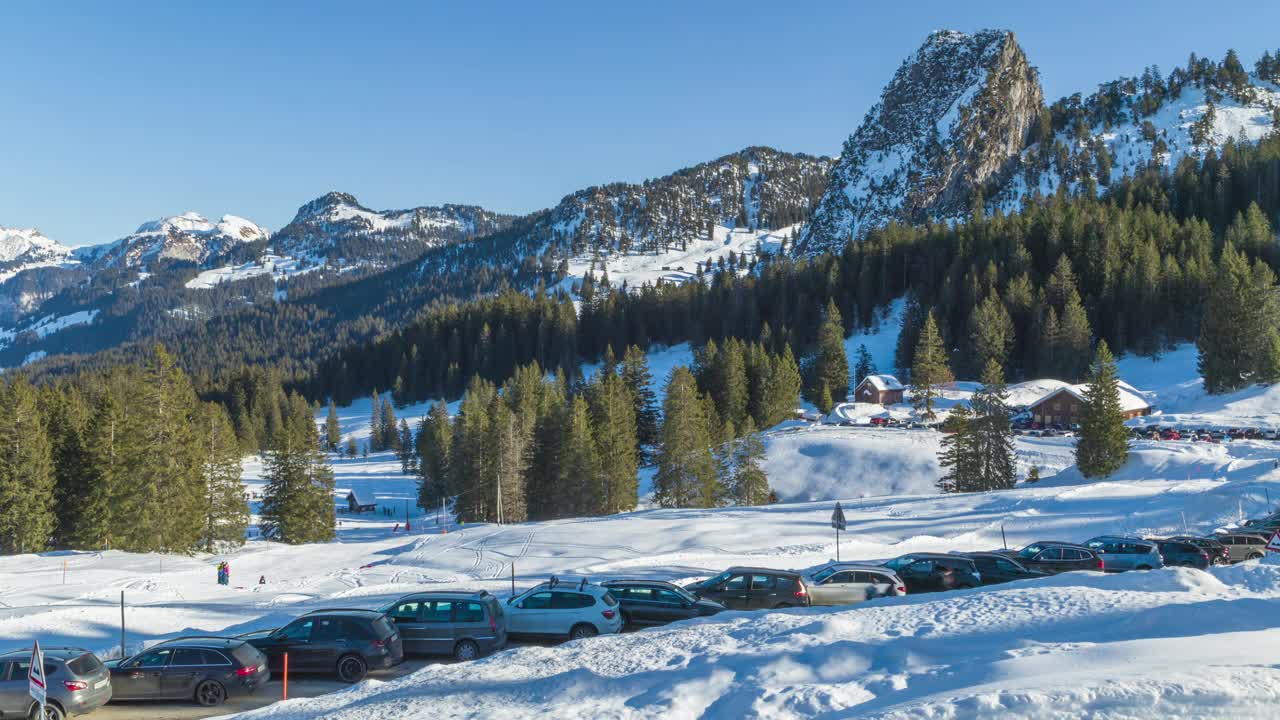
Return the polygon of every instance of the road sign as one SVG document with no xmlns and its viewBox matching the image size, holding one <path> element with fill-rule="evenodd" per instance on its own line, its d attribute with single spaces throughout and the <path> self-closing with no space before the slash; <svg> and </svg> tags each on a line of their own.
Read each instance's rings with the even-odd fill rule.
<svg viewBox="0 0 1280 720">
<path fill-rule="evenodd" d="M 831 522 L 832 527 L 842 531 L 847 530 L 846 521 L 841 504 L 837 502 L 833 511 Z"/>
<path fill-rule="evenodd" d="M 46 681 L 41 650 L 37 640 L 34 644 L 28 675 L 29 687 L 29 694 L 41 705 L 43 717 L 43 709 L 46 704 Z"/>
<path fill-rule="evenodd" d="M 1278 531 L 1273 534 L 1266 547 L 1267 551 L 1280 552 L 1280 531 Z"/>
</svg>

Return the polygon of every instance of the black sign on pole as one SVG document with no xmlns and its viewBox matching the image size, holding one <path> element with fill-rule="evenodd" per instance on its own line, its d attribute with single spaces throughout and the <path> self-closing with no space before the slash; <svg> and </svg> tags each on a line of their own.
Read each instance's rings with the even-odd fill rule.
<svg viewBox="0 0 1280 720">
<path fill-rule="evenodd" d="M 839 536 L 840 531 L 847 529 L 846 521 L 841 504 L 837 502 L 833 511 L 831 519 L 831 524 L 836 532 L 836 560 L 840 561 Z"/>
</svg>

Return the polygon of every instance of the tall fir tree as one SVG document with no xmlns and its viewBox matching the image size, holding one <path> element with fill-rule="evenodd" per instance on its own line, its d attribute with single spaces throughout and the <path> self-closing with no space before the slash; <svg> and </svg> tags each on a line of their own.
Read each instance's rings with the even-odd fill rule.
<svg viewBox="0 0 1280 720">
<path fill-rule="evenodd" d="M 636 345 L 626 347 L 620 373 L 626 387 L 632 393 L 638 449 L 642 461 L 648 458 L 648 448 L 654 446 L 658 441 L 659 414 L 656 395 L 652 389 L 653 380 L 645 353 Z"/>
<path fill-rule="evenodd" d="M 54 508 L 55 494 L 52 450 L 40 412 L 35 389 L 23 379 L 3 383 L 0 389 L 0 555 L 42 551 L 47 548 L 56 526 Z"/>
<path fill-rule="evenodd" d="M 927 312 L 913 356 L 914 360 L 911 373 L 912 404 L 924 420 L 933 420 L 936 416 L 933 409 L 938 393 L 938 386 L 951 382 L 954 378 L 949 365 L 947 352 L 932 313 Z"/>
<path fill-rule="evenodd" d="M 871 355 L 865 344 L 860 344 L 857 351 L 857 358 L 854 372 L 853 387 L 855 387 L 868 377 L 877 374 L 877 370 Z"/>
<path fill-rule="evenodd" d="M 371 402 L 370 433 L 369 450 L 373 452 L 378 452 L 384 449 L 382 442 L 383 438 L 382 434 L 383 422 L 381 415 L 382 411 L 382 402 L 376 387 L 372 393 Z"/>
<path fill-rule="evenodd" d="M 1007 403 L 1007 392 L 1002 366 L 996 358 L 988 358 L 981 377 L 982 385 L 971 398 L 972 418 L 968 423 L 974 463 L 972 475 L 964 479 L 970 484 L 961 490 L 987 491 L 1013 488 L 1016 483 L 1016 462 L 1010 409 Z"/>
<path fill-rule="evenodd" d="M 1079 436 L 1075 451 L 1077 467 L 1085 478 L 1109 476 L 1121 468 L 1128 458 L 1128 432 L 1124 425 L 1118 375 L 1114 359 L 1105 341 L 1100 340 L 1091 370 L 1088 387 L 1084 392 Z"/>
<path fill-rule="evenodd" d="M 86 438 L 91 410 L 80 391 L 74 386 L 46 387 L 41 394 L 41 411 L 46 422 L 55 476 L 55 493 L 57 512 L 57 526 L 53 544 L 58 547 L 71 548 L 100 549 L 106 536 L 108 518 L 104 495 L 90 487 L 94 478 Z"/>
<path fill-rule="evenodd" d="M 441 400 L 433 405 L 418 432 L 417 441 L 419 460 L 418 471 L 419 477 L 418 506 L 428 512 L 436 510 L 447 496 L 449 487 L 449 476 L 450 448 L 453 437 L 450 417 L 446 403 Z"/>
<path fill-rule="evenodd" d="M 792 417 L 799 404 L 802 381 L 800 370 L 789 345 L 783 348 L 783 352 L 772 360 L 772 373 L 765 387 L 762 416 L 754 419 L 758 427 L 769 428 Z"/>
<path fill-rule="evenodd" d="M 1216 394 L 1233 391 L 1260 382 L 1274 382 L 1280 373 L 1277 345 L 1280 340 L 1278 329 L 1280 310 L 1277 299 L 1274 274 L 1260 261 L 1251 268 L 1247 258 L 1229 242 L 1224 245 L 1219 261 L 1217 274 L 1209 293 L 1198 341 L 1199 357 L 1198 366 L 1208 392 Z"/>
<path fill-rule="evenodd" d="M 273 439 L 270 449 L 264 459 L 264 476 L 267 481 L 260 512 L 260 528 L 263 536 L 281 542 L 292 544 L 323 542 L 333 539 L 335 532 L 334 480 L 332 469 L 320 447 L 319 437 L 310 406 L 300 395 L 290 395 L 289 408 L 283 426 Z"/>
<path fill-rule="evenodd" d="M 600 458 L 600 513 L 607 514 L 629 511 L 635 508 L 638 500 L 637 474 L 638 464 L 636 441 L 637 434 L 634 397 L 622 378 L 612 373 L 600 373 L 594 379 L 589 397 L 589 403 L 595 443 Z"/>
<path fill-rule="evenodd" d="M 326 445 L 330 451 L 336 451 L 341 440 L 341 429 L 334 401 L 330 400 L 328 407 L 325 429 Z"/>
<path fill-rule="evenodd" d="M 844 346 L 844 329 L 840 312 L 833 300 L 828 303 L 819 331 L 817 354 L 813 361 L 811 386 L 813 391 L 810 398 L 822 413 L 829 413 L 835 402 L 843 402 L 848 394 L 849 368 Z"/>
<path fill-rule="evenodd" d="M 204 485 L 203 507 L 204 511 L 203 531 L 197 543 L 204 552 L 214 552 L 220 548 L 243 544 L 250 517 L 243 484 L 241 480 L 242 467 L 238 444 L 230 419 L 222 406 L 214 403 L 203 403 L 195 419 L 200 452 L 201 473 Z"/>
<path fill-rule="evenodd" d="M 687 367 L 678 367 L 673 370 L 667 386 L 661 433 L 661 444 L 657 457 L 657 470 L 654 481 L 656 502 L 662 507 L 709 507 L 715 505 L 715 498 L 722 495 L 719 487 L 720 479 L 715 460 L 711 453 L 712 433 L 703 400 L 699 397 L 694 377 Z"/>
<path fill-rule="evenodd" d="M 748 417 L 741 437 L 735 444 L 733 459 L 732 495 L 735 503 L 739 505 L 763 505 L 769 501 L 770 493 L 768 477 L 763 465 L 766 454 L 765 447 L 761 434 L 757 432 L 753 421 Z"/>
</svg>

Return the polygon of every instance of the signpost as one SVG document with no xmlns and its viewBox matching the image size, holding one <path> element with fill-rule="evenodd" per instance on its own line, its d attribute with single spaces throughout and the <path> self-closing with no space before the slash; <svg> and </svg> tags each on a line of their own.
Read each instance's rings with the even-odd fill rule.
<svg viewBox="0 0 1280 720">
<path fill-rule="evenodd" d="M 1273 534 L 1266 547 L 1267 550 L 1273 552 L 1280 552 L 1280 531 L 1278 531 Z"/>
<path fill-rule="evenodd" d="M 33 647 L 33 651 L 28 673 L 29 691 L 30 696 L 40 705 L 41 710 L 40 717 L 44 718 L 47 699 L 46 688 L 46 681 L 44 669 L 42 652 L 39 645 L 38 640 L 36 640 Z"/>
<path fill-rule="evenodd" d="M 836 539 L 836 559 L 838 563 L 840 559 L 839 538 L 839 532 L 848 528 L 841 504 L 837 502 L 833 511 L 831 519 L 831 526 L 835 529 Z"/>
</svg>

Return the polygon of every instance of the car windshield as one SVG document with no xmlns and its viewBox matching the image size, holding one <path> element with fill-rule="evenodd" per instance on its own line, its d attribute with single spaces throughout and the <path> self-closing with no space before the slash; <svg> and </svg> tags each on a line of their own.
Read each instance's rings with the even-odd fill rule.
<svg viewBox="0 0 1280 720">
<path fill-rule="evenodd" d="M 732 575 L 729 571 L 725 571 L 699 584 L 706 587 L 713 587 L 727 581 Z"/>
<path fill-rule="evenodd" d="M 1037 555 L 1044 549 L 1042 545 L 1034 544 L 1024 548 L 1018 552 L 1018 556 L 1022 558 L 1031 558 Z"/>
<path fill-rule="evenodd" d="M 834 567 L 829 566 L 820 570 L 813 575 L 813 579 L 817 582 L 822 582 L 835 573 L 838 570 Z"/>
<path fill-rule="evenodd" d="M 913 556 L 907 555 L 889 561 L 883 564 L 885 566 L 897 570 L 907 567 L 917 560 Z"/>
</svg>

